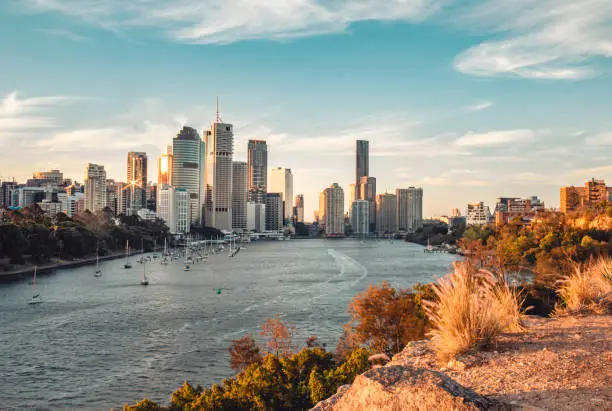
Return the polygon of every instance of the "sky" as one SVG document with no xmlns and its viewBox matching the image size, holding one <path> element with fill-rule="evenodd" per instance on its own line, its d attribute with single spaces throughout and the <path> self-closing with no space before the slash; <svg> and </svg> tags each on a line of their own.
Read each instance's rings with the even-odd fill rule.
<svg viewBox="0 0 612 411">
<path fill-rule="evenodd" d="M 370 140 L 370 175 L 376 177 L 379 193 L 412 186 L 424 187 L 424 216 L 447 214 L 471 201 L 485 201 L 493 208 L 497 196 L 539 196 L 549 206 L 558 208 L 561 185 L 581 185 L 589 178 L 612 180 L 612 0 L 603 0 L 250 0 L 2 0 L 0 7 L 0 181 L 14 177 L 23 182 L 34 171 L 59 168 L 68 176 L 82 182 L 86 162 L 104 164 L 109 178 L 125 180 L 127 151 L 146 151 L 149 156 L 149 180 L 156 180 L 156 160 L 184 124 L 203 130 L 215 119 L 215 100 L 218 95 L 222 120 L 235 126 L 235 160 L 246 160 L 247 139 L 268 140 L 270 168 L 280 166 L 293 169 L 295 194 L 304 193 L 306 218 L 311 220 L 321 190 L 337 181 L 347 191 L 355 176 L 355 139 Z"/>
</svg>

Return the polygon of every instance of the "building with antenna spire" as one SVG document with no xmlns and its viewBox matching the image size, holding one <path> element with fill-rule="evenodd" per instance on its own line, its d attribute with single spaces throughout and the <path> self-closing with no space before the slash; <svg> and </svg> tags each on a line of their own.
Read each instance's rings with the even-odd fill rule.
<svg viewBox="0 0 612 411">
<path fill-rule="evenodd" d="M 232 197 L 233 175 L 233 156 L 234 142 L 233 125 L 223 122 L 220 117 L 218 98 L 217 96 L 217 108 L 215 121 L 205 133 L 206 147 L 205 162 L 206 166 L 205 181 L 204 225 L 222 230 L 232 231 Z"/>
</svg>

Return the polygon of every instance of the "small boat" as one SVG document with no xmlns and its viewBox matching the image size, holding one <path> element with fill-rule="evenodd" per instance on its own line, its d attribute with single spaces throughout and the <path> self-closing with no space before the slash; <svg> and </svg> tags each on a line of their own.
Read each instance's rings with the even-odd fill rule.
<svg viewBox="0 0 612 411">
<path fill-rule="evenodd" d="M 94 275 L 96 277 L 101 277 L 102 275 L 102 270 L 100 269 L 99 260 L 99 255 L 97 255 L 96 260 L 96 269 Z"/>
<path fill-rule="evenodd" d="M 185 264 L 184 269 L 184 271 L 190 271 L 191 269 L 189 264 Z"/>
<path fill-rule="evenodd" d="M 149 285 L 149 281 L 147 276 L 146 263 L 146 262 L 142 265 L 144 266 L 143 277 L 141 281 L 140 280 L 140 285 L 144 285 L 145 286 Z"/>
<path fill-rule="evenodd" d="M 28 301 L 28 304 L 34 305 L 42 302 L 41 298 L 39 293 L 36 293 L 36 280 L 37 266 L 34 267 L 33 282 L 33 294 L 32 298 Z"/>
<path fill-rule="evenodd" d="M 126 258 L 124 266 L 125 269 L 131 269 L 132 267 L 131 262 L 130 264 L 129 246 L 129 241 L 130 240 L 126 241 Z"/>
</svg>

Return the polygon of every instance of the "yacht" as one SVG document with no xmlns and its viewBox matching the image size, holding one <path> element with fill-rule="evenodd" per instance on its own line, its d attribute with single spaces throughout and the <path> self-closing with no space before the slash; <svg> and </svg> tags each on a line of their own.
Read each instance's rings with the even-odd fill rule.
<svg viewBox="0 0 612 411">
<path fill-rule="evenodd" d="M 29 300 L 28 304 L 32 304 L 30 305 L 41 303 L 42 301 L 39 293 L 36 293 L 36 280 L 37 266 L 34 267 L 33 284 L 33 295 L 31 299 Z"/>
</svg>

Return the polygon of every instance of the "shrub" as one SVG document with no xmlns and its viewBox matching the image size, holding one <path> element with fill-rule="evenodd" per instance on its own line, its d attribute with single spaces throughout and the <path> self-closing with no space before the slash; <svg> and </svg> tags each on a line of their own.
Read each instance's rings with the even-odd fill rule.
<svg viewBox="0 0 612 411">
<path fill-rule="evenodd" d="M 519 294 L 511 289 L 504 283 L 500 283 L 491 272 L 484 270 L 478 270 L 466 263 L 457 263 L 453 273 L 439 280 L 433 287 L 437 297 L 436 301 L 425 301 L 425 307 L 433 327 L 431 333 L 438 358 L 444 362 L 458 355 L 473 350 L 477 350 L 493 342 L 502 331 L 516 331 L 520 329 L 521 315 L 520 307 L 521 303 Z"/>
<path fill-rule="evenodd" d="M 583 267 L 576 265 L 574 274 L 570 275 L 559 281 L 559 288 L 558 292 L 563 302 L 563 306 L 558 306 L 556 311 L 561 314 L 566 313 L 592 312 L 597 313 L 608 313 L 612 311 L 612 259 L 606 258 L 602 258 L 594 262 Z"/>
</svg>

